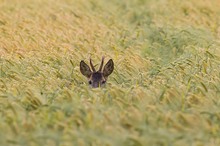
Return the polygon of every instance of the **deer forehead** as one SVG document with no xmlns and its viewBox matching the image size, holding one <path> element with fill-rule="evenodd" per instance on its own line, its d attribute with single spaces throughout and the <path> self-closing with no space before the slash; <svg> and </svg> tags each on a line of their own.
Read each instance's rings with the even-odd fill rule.
<svg viewBox="0 0 220 146">
<path fill-rule="evenodd" d="M 99 81 L 104 80 L 103 73 L 99 72 L 96 72 L 91 75 L 91 80 L 95 81 Z"/>
</svg>

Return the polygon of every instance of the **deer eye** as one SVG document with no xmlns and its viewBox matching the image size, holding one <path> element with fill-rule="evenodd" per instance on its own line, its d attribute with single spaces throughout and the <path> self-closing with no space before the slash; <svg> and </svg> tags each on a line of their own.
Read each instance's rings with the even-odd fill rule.
<svg viewBox="0 0 220 146">
<path fill-rule="evenodd" d="M 92 83 L 92 81 L 89 81 L 90 86 Z"/>
<path fill-rule="evenodd" d="M 107 82 L 104 80 L 100 83 L 105 84 Z"/>
</svg>

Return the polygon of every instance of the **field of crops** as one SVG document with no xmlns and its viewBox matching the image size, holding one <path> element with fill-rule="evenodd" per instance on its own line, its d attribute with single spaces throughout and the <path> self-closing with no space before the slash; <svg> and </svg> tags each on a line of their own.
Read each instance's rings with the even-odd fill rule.
<svg viewBox="0 0 220 146">
<path fill-rule="evenodd" d="M 123 146 L 220 146 L 220 141 L 220 0 L 192 0 L 188 1 L 176 0 L 0 0 L 0 146 Z M 82 59 L 88 63 L 91 56 L 97 69 L 104 54 L 106 61 L 112 58 L 115 64 L 115 69 L 108 79 L 106 88 L 91 89 L 86 78 L 80 73 L 79 64 Z"/>
</svg>

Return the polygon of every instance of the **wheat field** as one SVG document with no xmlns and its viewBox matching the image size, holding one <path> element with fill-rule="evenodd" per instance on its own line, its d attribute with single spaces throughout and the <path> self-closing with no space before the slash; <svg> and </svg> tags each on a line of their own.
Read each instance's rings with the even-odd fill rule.
<svg viewBox="0 0 220 146">
<path fill-rule="evenodd" d="M 7 146 L 137 146 L 220 146 L 220 8 L 220 0 L 194 0 L 188 1 L 172 0 L 50 0 L 0 0 L 0 145 Z M 88 80 L 79 72 L 79 62 L 84 59 L 87 64 L 91 56 L 97 68 L 103 55 L 108 59 L 113 58 L 115 65 L 115 71 L 109 76 L 106 88 L 91 89 L 88 85 Z"/>
</svg>

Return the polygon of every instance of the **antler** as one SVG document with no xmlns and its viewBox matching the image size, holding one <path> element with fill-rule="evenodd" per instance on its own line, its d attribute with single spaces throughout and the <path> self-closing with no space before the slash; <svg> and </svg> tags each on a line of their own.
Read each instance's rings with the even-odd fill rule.
<svg viewBox="0 0 220 146">
<path fill-rule="evenodd" d="M 96 71 L 92 63 L 91 57 L 90 59 L 90 65 L 92 69 L 93 72 L 97 72 Z"/>
<path fill-rule="evenodd" d="M 104 62 L 104 58 L 106 57 L 102 56 L 102 59 L 100 67 L 98 71 L 101 72 L 102 70 L 102 69 Z"/>
</svg>

